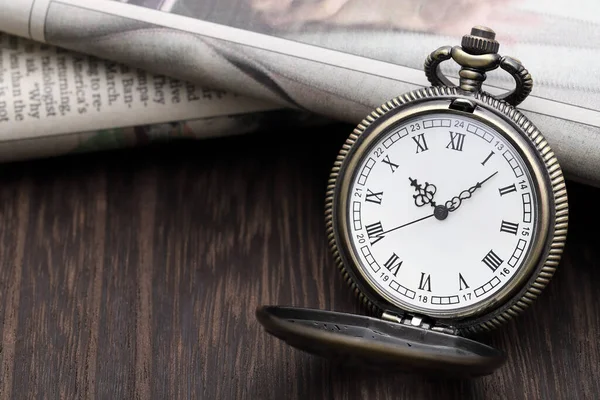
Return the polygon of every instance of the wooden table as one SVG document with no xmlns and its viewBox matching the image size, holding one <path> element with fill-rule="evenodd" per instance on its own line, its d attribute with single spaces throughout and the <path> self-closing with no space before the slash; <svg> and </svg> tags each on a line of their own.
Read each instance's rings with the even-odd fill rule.
<svg viewBox="0 0 600 400">
<path fill-rule="evenodd" d="M 508 352 L 509 362 L 492 376 L 470 381 L 441 381 L 397 374 L 378 374 L 343 369 L 289 347 L 264 332 L 253 314 L 260 304 L 280 304 L 359 312 L 358 303 L 338 275 L 326 246 L 323 213 L 324 191 L 331 163 L 350 128 L 343 126 L 299 136 L 301 132 L 281 132 L 85 155 L 7 165 L 1 169 L 0 204 L 0 274 L 1 398 L 212 399 L 597 399 L 600 395 L 600 233 L 599 190 L 569 182 L 571 217 L 569 237 L 563 263 L 547 290 L 525 315 L 483 339 Z M 312 140 L 324 140 L 324 145 L 316 146 Z"/>
</svg>

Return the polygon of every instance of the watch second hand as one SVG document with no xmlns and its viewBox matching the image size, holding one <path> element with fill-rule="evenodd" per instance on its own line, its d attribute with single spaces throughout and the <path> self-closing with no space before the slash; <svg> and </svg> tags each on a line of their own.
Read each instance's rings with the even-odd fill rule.
<svg viewBox="0 0 600 400">
<path fill-rule="evenodd" d="M 384 235 L 391 232 L 399 229 L 413 224 L 424 220 L 430 218 L 434 216 L 434 214 L 431 214 L 424 217 L 412 221 L 396 227 L 386 231 L 381 234 Z"/>
</svg>

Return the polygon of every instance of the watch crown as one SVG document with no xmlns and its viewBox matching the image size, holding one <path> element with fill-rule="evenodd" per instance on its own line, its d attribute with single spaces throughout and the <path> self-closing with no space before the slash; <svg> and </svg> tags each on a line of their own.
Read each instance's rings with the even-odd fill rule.
<svg viewBox="0 0 600 400">
<path fill-rule="evenodd" d="M 463 36 L 461 44 L 462 47 L 465 52 L 475 55 L 486 54 L 494 54 L 498 52 L 499 48 L 499 42 L 495 40 L 496 33 L 490 28 L 482 26 L 476 26 L 471 29 L 471 33 Z"/>
</svg>

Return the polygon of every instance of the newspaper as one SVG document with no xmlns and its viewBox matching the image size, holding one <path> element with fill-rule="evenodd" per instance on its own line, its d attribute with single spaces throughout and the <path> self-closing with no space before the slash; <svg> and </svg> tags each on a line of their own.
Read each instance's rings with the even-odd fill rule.
<svg viewBox="0 0 600 400">
<path fill-rule="evenodd" d="M 223 91 L 210 89 L 161 75 L 153 75 L 143 70 L 18 37 L 0 33 L 0 162 L 60 155 L 85 151 L 94 151 L 135 146 L 157 140 L 169 140 L 177 138 L 205 138 L 251 132 L 282 118 L 275 113 L 281 106 Z M 286 112 L 289 122 L 301 122 L 298 115 L 290 115 Z"/>
<path fill-rule="evenodd" d="M 600 65 L 600 4 L 595 0 L 504 0 L 198 0 L 24 0 L 20 1 L 0 0 L 0 29 L 13 34 L 137 67 L 147 67 L 151 72 L 259 99 L 288 108 L 295 108 L 338 120 L 357 123 L 374 107 L 406 91 L 429 85 L 421 69 L 428 53 L 442 45 L 453 45 L 476 24 L 494 28 L 501 43 L 500 52 L 520 59 L 534 77 L 533 93 L 519 107 L 544 133 L 559 158 L 567 177 L 600 187 L 600 70 L 594 66 Z M 513 87 L 512 79 L 498 71 L 488 74 L 487 89 L 493 93 L 501 93 Z M 447 62 L 441 70 L 456 82 L 458 67 Z"/>
</svg>

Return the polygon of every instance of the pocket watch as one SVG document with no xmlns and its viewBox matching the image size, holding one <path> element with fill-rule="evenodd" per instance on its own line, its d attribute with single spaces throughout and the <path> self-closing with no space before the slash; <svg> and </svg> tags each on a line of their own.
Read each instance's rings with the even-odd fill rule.
<svg viewBox="0 0 600 400">
<path fill-rule="evenodd" d="M 523 312 L 549 283 L 560 261 L 567 233 L 568 217 L 567 193 L 561 168 L 545 137 L 516 107 L 530 94 L 533 82 L 530 74 L 517 59 L 498 54 L 499 44 L 492 29 L 478 25 L 462 38 L 461 46 L 442 46 L 427 56 L 423 69 L 432 86 L 402 94 L 375 109 L 353 130 L 342 147 L 332 169 L 326 197 L 326 228 L 330 247 L 341 274 L 366 308 L 365 315 L 283 306 L 261 306 L 255 314 L 267 332 L 304 351 L 350 364 L 408 371 L 472 377 L 490 374 L 506 362 L 506 353 L 474 339 L 477 334 L 494 329 Z M 514 77 L 514 89 L 496 97 L 481 89 L 488 72 L 499 68 Z M 453 84 L 438 68 L 446 60 L 453 60 L 460 66 L 458 86 Z"/>
</svg>

